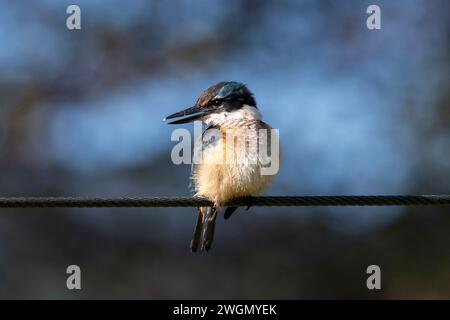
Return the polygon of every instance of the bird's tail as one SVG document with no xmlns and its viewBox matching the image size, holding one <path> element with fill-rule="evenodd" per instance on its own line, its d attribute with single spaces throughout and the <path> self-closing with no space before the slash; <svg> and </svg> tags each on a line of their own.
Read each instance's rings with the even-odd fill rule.
<svg viewBox="0 0 450 320">
<path fill-rule="evenodd" d="M 210 249 L 214 238 L 215 225 L 217 214 L 217 208 L 215 207 L 207 207 L 204 221 L 203 226 L 203 249 L 207 251 Z"/>
<path fill-rule="evenodd" d="M 205 214 L 204 213 L 204 209 L 206 208 L 197 208 L 198 210 L 198 217 L 197 222 L 195 226 L 193 237 L 190 246 L 192 252 L 196 252 L 201 241 L 203 228 L 203 223 Z"/>
<path fill-rule="evenodd" d="M 217 207 L 199 207 L 198 210 L 198 217 L 194 232 L 193 238 L 191 242 L 191 251 L 196 252 L 201 242 L 203 250 L 209 251 L 211 247 L 214 238 L 215 224 L 216 219 L 217 215 Z"/>
</svg>

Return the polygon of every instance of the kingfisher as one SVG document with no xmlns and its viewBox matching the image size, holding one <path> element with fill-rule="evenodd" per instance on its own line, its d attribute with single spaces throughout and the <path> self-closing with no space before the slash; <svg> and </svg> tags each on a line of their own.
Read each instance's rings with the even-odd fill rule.
<svg viewBox="0 0 450 320">
<path fill-rule="evenodd" d="M 206 198 L 212 202 L 212 207 L 199 207 L 197 221 L 190 247 L 192 252 L 196 252 L 200 245 L 203 250 L 209 251 L 213 242 L 216 218 L 218 213 L 223 210 L 227 220 L 238 207 L 232 206 L 225 206 L 232 200 L 238 198 L 248 198 L 263 193 L 270 185 L 277 174 L 279 163 L 276 163 L 275 170 L 263 171 L 280 159 L 278 140 L 278 135 L 267 123 L 263 122 L 253 94 L 244 84 L 232 81 L 222 81 L 205 90 L 199 97 L 194 106 L 168 116 L 163 120 L 171 124 L 181 124 L 196 121 L 204 122 L 206 128 L 199 139 L 202 153 L 198 163 L 194 163 L 191 168 L 190 187 L 194 197 Z M 271 148 L 276 141 L 277 147 L 274 152 Z M 263 146 L 270 150 L 270 156 L 268 151 L 261 150 Z"/>
</svg>

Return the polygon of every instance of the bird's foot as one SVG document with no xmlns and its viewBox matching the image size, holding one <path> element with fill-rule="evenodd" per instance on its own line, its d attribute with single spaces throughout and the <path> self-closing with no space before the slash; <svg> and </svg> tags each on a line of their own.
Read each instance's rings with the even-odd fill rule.
<svg viewBox="0 0 450 320">
<path fill-rule="evenodd" d="M 249 196 L 247 197 L 245 197 L 245 202 L 247 207 L 246 210 L 247 212 L 253 205 L 253 197 Z"/>
</svg>

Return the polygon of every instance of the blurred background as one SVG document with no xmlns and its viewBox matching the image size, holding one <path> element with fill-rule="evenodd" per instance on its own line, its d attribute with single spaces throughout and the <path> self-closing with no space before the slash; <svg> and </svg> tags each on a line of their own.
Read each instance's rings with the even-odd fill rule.
<svg viewBox="0 0 450 320">
<path fill-rule="evenodd" d="M 174 128 L 163 123 L 162 117 L 192 105 L 203 90 L 221 80 L 244 81 L 253 92 L 266 121 L 279 130 L 285 158 L 279 175 L 267 195 L 433 194 L 450 193 L 450 99 L 449 88 L 450 34 L 449 1 L 314 1 L 310 0 L 258 1 L 242 0 L 220 1 L 117 1 L 5 1 L 0 2 L 0 196 L 188 196 L 189 165 L 175 166 L 170 160 L 171 132 Z M 373 298 L 450 298 L 450 208 L 439 207 L 265 208 L 240 209 L 228 222 L 219 217 L 214 246 L 209 253 L 191 254 L 188 248 L 197 214 L 193 208 L 107 209 L 0 209 L 0 298 L 68 298 L 220 299 Z M 66 266 L 77 263 L 82 269 L 82 291 L 66 290 Z M 72 32 L 66 28 L 66 6 L 75 3 L 81 7 L 82 30 Z M 382 291 L 369 291 L 366 287 L 366 268 L 375 263 L 382 269 Z M 371 3 L 381 6 L 381 30 L 366 29 L 366 9 Z"/>
</svg>

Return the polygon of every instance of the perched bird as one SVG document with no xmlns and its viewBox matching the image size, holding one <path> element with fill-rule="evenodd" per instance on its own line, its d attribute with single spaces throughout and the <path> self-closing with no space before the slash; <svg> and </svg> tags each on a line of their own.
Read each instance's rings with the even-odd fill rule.
<svg viewBox="0 0 450 320">
<path fill-rule="evenodd" d="M 229 218 L 238 207 L 223 207 L 232 199 L 257 195 L 265 191 L 269 186 L 278 172 L 278 166 L 275 173 L 269 174 L 264 174 L 263 169 L 271 165 L 267 160 L 267 150 L 261 150 L 263 146 L 267 147 L 270 154 L 273 143 L 272 137 L 274 133 L 269 125 L 262 121 L 253 95 L 244 84 L 236 82 L 220 82 L 204 91 L 193 107 L 173 114 L 163 119 L 170 124 L 179 124 L 199 120 L 206 123 L 207 127 L 203 132 L 201 139 L 202 156 L 198 164 L 193 164 L 191 172 L 191 188 L 194 196 L 206 198 L 215 204 L 211 207 L 198 207 L 198 218 L 191 244 L 192 253 L 196 251 L 201 243 L 204 250 L 208 251 L 213 241 L 216 218 L 219 210 L 223 208 L 225 219 Z M 279 154 L 274 155 L 272 149 L 271 160 L 276 157 L 279 162 Z M 267 132 L 266 136 L 258 134 L 260 131 Z M 244 143 L 238 144 L 236 139 L 241 139 Z M 279 153 L 279 146 L 275 151 Z"/>
</svg>

